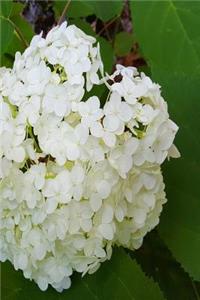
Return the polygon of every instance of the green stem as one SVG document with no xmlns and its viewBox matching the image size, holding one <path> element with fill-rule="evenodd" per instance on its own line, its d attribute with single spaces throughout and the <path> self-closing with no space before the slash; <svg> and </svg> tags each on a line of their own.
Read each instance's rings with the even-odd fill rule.
<svg viewBox="0 0 200 300">
<path fill-rule="evenodd" d="M 61 25 L 63 21 L 68 8 L 70 4 L 71 0 L 68 0 L 60 17 L 58 21 L 58 25 Z"/>
</svg>

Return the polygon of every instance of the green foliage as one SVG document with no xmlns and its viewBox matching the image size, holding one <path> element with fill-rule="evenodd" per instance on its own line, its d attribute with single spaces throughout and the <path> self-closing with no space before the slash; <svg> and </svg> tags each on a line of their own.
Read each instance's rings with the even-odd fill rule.
<svg viewBox="0 0 200 300">
<path fill-rule="evenodd" d="M 1 64 L 8 67 L 12 66 L 12 65 L 16 51 L 24 51 L 25 47 L 31 39 L 33 35 L 33 31 L 30 25 L 20 15 L 22 9 L 22 5 L 17 3 L 13 3 L 12 1 L 2 1 L 0 6 L 1 6 L 0 20 L 1 38 L 1 48 L 0 54 Z"/>
<path fill-rule="evenodd" d="M 5 17 L 9 17 L 12 11 L 13 7 L 12 1 L 10 0 L 6 0 L 8 1 L 2 1 L 0 5 L 1 9 L 0 8 L 1 14 L 2 15 Z"/>
<path fill-rule="evenodd" d="M 200 115 L 199 87 L 200 77 L 200 42 L 199 35 L 200 21 L 199 16 L 200 10 L 200 6 L 198 2 L 181 2 L 177 1 L 153 2 L 136 2 L 131 2 L 132 12 L 136 35 L 145 56 L 148 61 L 151 68 L 153 79 L 160 83 L 163 90 L 163 94 L 169 105 L 169 111 L 180 127 L 176 143 L 182 155 L 181 159 L 166 164 L 164 168 L 164 172 L 167 194 L 169 201 L 164 210 L 159 228 L 161 236 L 172 251 L 173 254 L 177 259 L 191 275 L 195 280 L 200 280 L 200 268 L 199 264 L 200 242 L 200 224 L 199 220 L 200 204 L 199 198 L 200 148 L 199 131 L 200 133 L 200 123 L 198 122 Z M 141 21 L 146 26 L 141 26 Z"/>
<path fill-rule="evenodd" d="M 20 17 L 20 15 L 15 13 L 16 14 L 13 14 L 11 18 L 13 22 L 20 30 L 24 38 L 28 44 L 31 40 L 33 36 L 34 35 L 33 30 L 31 26 L 24 18 Z M 24 45 L 23 46 L 24 48 Z"/>
<path fill-rule="evenodd" d="M 100 44 L 101 50 L 101 55 L 104 65 L 106 73 L 107 71 L 109 74 L 112 70 L 114 59 L 114 54 L 113 49 L 111 45 L 108 41 L 101 37 L 97 38 L 97 39 Z"/>
<path fill-rule="evenodd" d="M 88 4 L 87 1 L 83 1 L 79 0 L 80 1 L 72 1 L 69 6 L 67 13 L 67 18 L 76 18 L 88 16 L 93 14 L 94 12 L 93 7 Z M 55 5 L 54 6 L 58 15 L 61 15 L 64 8 L 66 4 L 66 1 L 60 0 L 62 1 L 55 1 Z"/>
<path fill-rule="evenodd" d="M 10 1 L 2 1 L 0 4 L 0 22 L 1 38 L 0 43 L 1 49 L 1 53 L 5 53 L 12 38 L 14 33 L 14 31 L 13 27 L 10 23 L 8 19 L 12 11 L 12 2 Z"/>
<path fill-rule="evenodd" d="M 83 2 L 88 4 L 93 10 L 95 15 L 103 21 L 107 21 L 113 18 L 114 17 L 119 16 L 122 10 L 123 6 L 123 2 L 122 0 L 118 0 L 116 1 L 83 1 Z"/>
<path fill-rule="evenodd" d="M 117 34 L 116 34 L 114 46 L 115 54 L 119 56 L 124 56 L 130 52 L 133 45 L 134 39 L 133 35 L 127 32 L 121 32 Z"/>
<path fill-rule="evenodd" d="M 198 290 L 200 293 L 200 285 L 196 282 L 192 282 L 189 276 L 184 270 L 181 266 L 174 258 L 171 253 L 158 234 L 157 230 L 154 230 L 145 237 L 144 242 L 142 248 L 137 251 L 131 252 L 130 250 L 130 255 L 135 258 L 141 266 L 144 271 L 148 276 L 152 276 L 155 281 L 158 282 L 161 289 L 163 293 L 166 298 L 171 300 L 175 299 L 188 300 L 198 300 Z"/>
<path fill-rule="evenodd" d="M 92 275 L 86 275 L 82 280 L 78 275 L 73 279 L 72 287 L 67 291 L 65 291 L 60 295 L 52 289 L 48 289 L 45 293 L 40 291 L 34 283 L 27 280 L 22 276 L 21 272 L 14 271 L 12 266 L 8 263 L 2 265 L 3 280 L 2 285 L 2 299 L 13 300 L 27 300 L 27 295 L 31 295 L 31 299 L 41 299 L 39 300 L 47 299 L 52 300 L 56 299 L 63 300 L 76 300 L 80 299 L 95 300 L 99 299 L 103 300 L 107 300 L 111 299 L 116 300 L 120 300 L 124 299 L 129 300 L 164 300 L 163 296 L 157 284 L 145 276 L 138 264 L 133 260 L 121 249 L 116 249 L 111 261 L 104 263 L 99 270 L 99 271 Z"/>
<path fill-rule="evenodd" d="M 119 16 L 122 10 L 123 6 L 123 2 L 122 0 L 112 1 L 91 1 L 80 0 L 76 1 L 71 2 L 67 12 L 67 18 L 74 18 L 83 17 L 91 15 L 97 15 L 95 16 L 105 22 L 106 21 L 108 21 L 114 17 Z M 61 14 L 66 4 L 66 1 L 60 0 L 62 1 L 55 1 L 55 6 L 57 10 L 57 13 Z"/>
<path fill-rule="evenodd" d="M 0 17 L 0 21 L 1 35 L 1 52 L 3 55 L 6 51 L 12 39 L 14 32 L 13 27 L 8 20 L 2 17 Z"/>
</svg>

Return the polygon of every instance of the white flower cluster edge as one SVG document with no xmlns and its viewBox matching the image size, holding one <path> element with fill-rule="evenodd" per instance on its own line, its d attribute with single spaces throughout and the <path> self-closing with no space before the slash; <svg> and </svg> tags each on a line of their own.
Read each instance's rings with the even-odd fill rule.
<svg viewBox="0 0 200 300">
<path fill-rule="evenodd" d="M 71 283 L 70 277 L 74 271 L 84 274 L 96 272 L 100 264 L 111 257 L 113 245 L 119 245 L 133 250 L 141 246 L 144 235 L 158 224 L 162 207 L 166 200 L 162 175 L 160 166 L 167 157 L 178 157 L 179 153 L 173 143 L 178 126 L 169 119 L 166 102 L 161 96 L 159 85 L 154 83 L 143 73 L 139 73 L 136 68 L 117 65 L 116 70 L 111 76 L 104 74 L 99 46 L 94 38 L 87 35 L 75 26 L 64 23 L 51 30 L 45 39 L 40 35 L 35 36 L 23 54 L 16 53 L 15 61 L 12 69 L 0 68 L 0 257 L 1 261 L 9 260 L 17 270 L 22 270 L 25 277 L 35 281 L 41 290 L 46 290 L 49 284 L 59 292 L 70 287 Z M 99 99 L 92 88 L 96 84 L 107 90 L 106 96 Z"/>
</svg>

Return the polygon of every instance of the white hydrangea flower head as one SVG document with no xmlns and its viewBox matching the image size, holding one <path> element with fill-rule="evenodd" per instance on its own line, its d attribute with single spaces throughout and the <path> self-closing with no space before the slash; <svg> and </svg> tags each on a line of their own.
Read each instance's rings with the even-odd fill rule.
<svg viewBox="0 0 200 300">
<path fill-rule="evenodd" d="M 10 260 L 16 270 L 21 269 L 25 277 L 35 281 L 41 290 L 46 290 L 50 285 L 59 292 L 70 287 L 72 272 L 78 272 L 83 274 L 95 272 L 103 261 L 111 258 L 113 245 L 123 246 L 132 250 L 140 247 L 144 236 L 158 224 L 163 205 L 166 201 L 161 165 L 167 157 L 178 157 L 179 153 L 173 143 L 178 128 L 176 124 L 169 119 L 166 103 L 160 93 L 160 87 L 144 74 L 138 72 L 136 68 L 117 65 L 115 74 L 104 76 L 99 46 L 94 38 L 85 34 L 77 26 L 64 24 L 53 28 L 44 39 L 41 35 L 33 37 L 30 45 L 23 54 L 16 53 L 13 69 L 0 68 L 0 213 L 1 217 L 0 230 L 0 261 Z M 87 96 L 94 84 L 105 84 L 109 90 L 106 99 L 100 99 L 96 96 Z"/>
</svg>

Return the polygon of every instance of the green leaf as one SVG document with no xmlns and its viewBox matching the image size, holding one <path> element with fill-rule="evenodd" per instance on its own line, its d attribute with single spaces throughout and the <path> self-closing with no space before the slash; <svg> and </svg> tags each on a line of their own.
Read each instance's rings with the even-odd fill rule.
<svg viewBox="0 0 200 300">
<path fill-rule="evenodd" d="M 0 40 L 1 38 L 0 43 L 1 47 L 0 48 L 0 56 L 5 53 L 8 47 L 10 42 L 11 42 L 14 32 L 13 26 L 10 23 L 7 19 L 0 17 L 0 29 L 1 35 Z"/>
<path fill-rule="evenodd" d="M 115 251 L 111 261 L 103 263 L 100 269 L 94 275 L 86 275 L 82 280 L 79 276 L 75 276 L 72 281 L 72 285 L 70 289 L 60 294 L 50 288 L 45 292 L 41 292 L 36 285 L 23 277 L 21 272 L 15 272 L 9 262 L 2 264 L 2 300 L 27 300 L 27 295 L 31 295 L 31 299 L 68 300 L 76 300 L 80 299 L 95 300 L 120 300 L 124 299 L 129 300 L 164 300 L 163 296 L 157 284 L 145 276 L 138 264 L 127 255 L 123 250 L 119 249 Z"/>
<path fill-rule="evenodd" d="M 3 65 L 8 67 L 12 67 L 13 62 L 15 54 L 18 51 L 23 52 L 25 48 L 25 43 L 21 39 L 17 33 L 15 29 L 16 26 L 21 33 L 21 34 L 28 44 L 29 43 L 34 34 L 33 30 L 31 26 L 24 18 L 19 15 L 23 7 L 24 6 L 17 4 L 19 3 L 13 3 L 13 8 L 12 13 L 11 13 L 9 18 L 5 18 L 3 17 L 0 19 L 1 23 L 1 40 L 2 38 L 1 46 L 1 65 Z"/>
<path fill-rule="evenodd" d="M 142 247 L 138 250 L 130 253 L 130 255 L 134 257 L 141 266 L 144 272 L 153 278 L 159 285 L 166 299 L 170 300 L 174 299 L 189 300 L 199 300 L 198 292 L 200 296 L 200 286 L 197 282 L 193 282 L 189 276 L 184 270 L 181 266 L 174 258 L 171 253 L 158 234 L 157 230 L 154 230 L 145 237 Z"/>
<path fill-rule="evenodd" d="M 23 3 L 19 2 L 21 3 L 17 2 L 12 2 L 12 9 L 11 13 L 9 17 L 12 18 L 14 16 L 21 16 L 23 19 L 24 17 L 22 17 L 22 9 L 23 11 L 24 7 Z"/>
<path fill-rule="evenodd" d="M 83 2 L 88 4 L 92 9 L 93 10 L 95 15 L 103 21 L 105 22 L 115 17 L 115 16 L 119 16 L 121 14 L 123 6 L 123 2 L 122 0 L 119 0 L 115 1 L 83 1 Z"/>
<path fill-rule="evenodd" d="M 13 3 L 9 1 L 4 1 L 1 3 L 8 2 L 9 5 L 3 8 L 7 7 L 7 12 L 7 17 L 1 16 L 0 20 L 1 24 L 1 54 L 0 52 L 1 60 L 1 64 L 8 67 L 12 67 L 13 62 L 15 54 L 18 51 L 23 52 L 25 48 L 25 40 L 27 44 L 28 44 L 33 36 L 33 30 L 29 23 L 23 18 L 20 14 L 23 8 L 22 4 L 17 3 Z M 20 32 L 24 39 L 23 42 L 18 32 Z M 12 8 L 8 14 L 8 7 Z M 6 14 L 6 10 L 4 9 L 5 14 Z"/>
<path fill-rule="evenodd" d="M 104 71 L 108 72 L 109 74 L 112 70 L 112 69 L 114 61 L 114 53 L 113 49 L 111 45 L 107 40 L 102 37 L 98 37 L 97 39 L 100 44 L 100 47 L 101 57 L 104 64 Z"/>
<path fill-rule="evenodd" d="M 30 42 L 34 34 L 32 26 L 22 17 L 19 15 L 13 15 L 11 19 L 16 26 L 18 27 L 24 38 L 27 42 L 27 43 L 31 43 Z"/>
<path fill-rule="evenodd" d="M 200 2 L 168 1 L 163 2 L 151 1 L 131 2 L 132 14 L 136 36 L 145 56 L 151 67 L 153 79 L 161 84 L 164 97 L 168 102 L 170 115 L 178 124 L 180 128 L 176 141 L 176 143 L 181 153 L 182 157 L 165 164 L 164 169 L 164 176 L 166 184 L 166 190 L 169 201 L 165 208 L 161 219 L 160 230 L 160 234 L 176 258 L 190 274 L 195 280 L 200 280 L 200 266 L 199 262 L 200 244 L 200 225 L 199 218 L 200 212 L 199 189 L 200 159 L 200 140 L 199 136 L 200 128 L 200 104 L 199 93 L 200 71 L 200 38 L 199 34 L 200 22 Z"/>
<path fill-rule="evenodd" d="M 129 53 L 133 45 L 133 43 L 134 39 L 132 34 L 127 32 L 121 32 L 116 35 L 115 40 L 114 46 L 115 54 L 119 56 L 124 56 Z"/>
<path fill-rule="evenodd" d="M 5 17 L 9 17 L 12 11 L 13 7 L 13 2 L 11 0 L 7 0 L 5 1 L 1 1 L 0 6 L 0 15 Z"/>
<path fill-rule="evenodd" d="M 71 1 L 67 10 L 66 15 L 67 19 L 70 18 L 76 18 L 88 16 L 93 14 L 94 12 L 92 6 L 91 6 L 86 2 L 88 1 Z M 68 1 L 55 1 L 54 4 L 55 9 L 56 9 L 58 19 L 62 12 L 67 2 Z"/>
<path fill-rule="evenodd" d="M 121 14 L 123 6 L 123 2 L 122 0 L 112 1 L 90 1 L 80 0 L 78 1 L 71 1 L 67 10 L 66 15 L 66 19 L 71 18 L 85 17 L 91 15 L 95 15 L 100 19 L 105 22 Z M 57 18 L 61 15 L 67 2 L 62 0 L 60 1 L 56 1 L 54 2 L 54 6 L 56 10 Z"/>
</svg>

